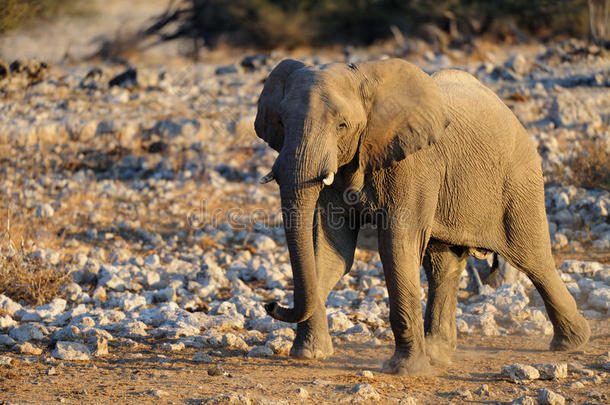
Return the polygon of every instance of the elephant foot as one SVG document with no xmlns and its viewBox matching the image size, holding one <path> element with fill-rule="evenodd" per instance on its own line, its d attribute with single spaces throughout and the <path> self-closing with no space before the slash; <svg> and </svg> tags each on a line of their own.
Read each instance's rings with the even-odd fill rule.
<svg viewBox="0 0 610 405">
<path fill-rule="evenodd" d="M 297 336 L 290 351 L 290 356 L 299 359 L 323 359 L 333 354 L 334 352 L 330 335 L 326 334 L 326 336 L 313 338 L 312 337 L 301 339 Z"/>
<path fill-rule="evenodd" d="M 441 337 L 429 335 L 425 337 L 426 354 L 432 365 L 442 366 L 447 365 L 451 363 L 451 359 L 455 349 L 455 343 L 450 342 L 441 338 Z"/>
<path fill-rule="evenodd" d="M 386 361 L 383 366 L 383 371 L 387 373 L 401 375 L 429 375 L 432 371 L 429 360 L 423 353 L 415 356 L 408 356 L 404 353 L 396 352 L 388 361 Z"/>
<path fill-rule="evenodd" d="M 560 331 L 555 327 L 555 333 L 550 345 L 550 349 L 554 351 L 565 351 L 574 350 L 582 346 L 588 342 L 590 335 L 590 328 L 585 318 L 580 315 L 577 315 L 576 321 L 566 327 L 564 331 Z"/>
</svg>

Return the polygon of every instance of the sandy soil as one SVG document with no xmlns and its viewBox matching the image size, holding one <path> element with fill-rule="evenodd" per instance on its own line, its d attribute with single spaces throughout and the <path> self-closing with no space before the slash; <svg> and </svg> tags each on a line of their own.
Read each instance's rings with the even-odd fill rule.
<svg viewBox="0 0 610 405">
<path fill-rule="evenodd" d="M 592 321 L 592 339 L 584 350 L 573 353 L 547 351 L 550 337 L 499 336 L 491 337 L 476 335 L 462 336 L 452 364 L 442 369 L 436 368 L 432 376 L 414 377 L 388 375 L 381 372 L 381 363 L 391 355 L 392 347 L 388 345 L 378 347 L 340 343 L 335 344 L 336 354 L 323 361 L 299 361 L 284 357 L 260 358 L 246 358 L 242 353 L 206 350 L 213 358 L 212 364 L 195 364 L 192 359 L 196 349 L 187 349 L 178 353 L 163 352 L 160 348 L 162 341 L 144 342 L 135 348 L 125 348 L 115 343 L 111 356 L 84 363 L 65 363 L 54 367 L 55 375 L 48 375 L 53 364 L 42 362 L 27 363 L 27 358 L 15 360 L 11 366 L 0 368 L 0 399 L 9 403 L 48 403 L 52 402 L 109 404 L 122 403 L 156 403 L 193 404 L 235 393 L 248 396 L 252 401 L 272 402 L 285 400 L 289 402 L 332 403 L 358 400 L 350 391 L 357 383 L 368 382 L 382 395 L 380 401 L 366 400 L 362 402 L 392 403 L 408 396 L 415 397 L 420 404 L 475 403 L 509 403 L 514 399 L 526 395 L 536 398 L 538 389 L 547 388 L 564 396 L 571 403 L 608 403 L 610 391 L 607 377 L 598 378 L 572 372 L 564 380 L 515 383 L 500 377 L 501 366 L 516 363 L 568 362 L 592 370 L 598 376 L 603 375 L 601 364 L 610 344 L 610 326 L 607 321 Z M 473 394 L 471 399 L 463 398 L 457 391 L 474 391 L 484 384 L 489 386 L 490 395 Z M 207 371 L 218 364 L 228 374 L 211 377 Z M 298 387 L 305 389 L 309 395 L 304 401 L 297 396 Z M 373 379 L 356 374 L 364 369 L 374 372 Z M 571 386 L 577 380 L 582 381 L 585 387 L 577 388 Z"/>
</svg>

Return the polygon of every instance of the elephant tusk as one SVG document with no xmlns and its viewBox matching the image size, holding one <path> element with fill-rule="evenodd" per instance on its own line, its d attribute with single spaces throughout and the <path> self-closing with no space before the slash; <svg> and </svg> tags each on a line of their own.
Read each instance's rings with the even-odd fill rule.
<svg viewBox="0 0 610 405">
<path fill-rule="evenodd" d="M 265 184 L 270 182 L 274 180 L 275 178 L 273 172 L 269 172 L 269 173 L 261 178 L 260 177 L 259 183 L 261 184 Z"/>
<path fill-rule="evenodd" d="M 330 171 L 322 181 L 327 186 L 331 186 L 334 181 L 334 172 Z"/>
</svg>

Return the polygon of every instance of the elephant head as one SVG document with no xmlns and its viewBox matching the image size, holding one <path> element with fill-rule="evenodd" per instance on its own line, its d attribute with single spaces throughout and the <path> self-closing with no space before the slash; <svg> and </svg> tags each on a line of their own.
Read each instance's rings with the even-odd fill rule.
<svg viewBox="0 0 610 405">
<path fill-rule="evenodd" d="M 313 228 L 315 206 L 323 187 L 332 186 L 335 176 L 340 176 L 344 167 L 354 167 L 365 174 L 388 167 L 434 142 L 442 136 L 446 123 L 446 116 L 440 90 L 429 76 L 417 67 L 405 61 L 394 59 L 378 62 L 367 62 L 356 65 L 333 64 L 315 68 L 294 60 L 283 60 L 269 75 L 259 99 L 255 126 L 256 134 L 279 153 L 271 171 L 261 182 L 275 180 L 279 183 L 286 238 L 293 270 L 294 290 L 294 309 L 284 308 L 274 302 L 266 306 L 267 312 L 275 318 L 287 322 L 303 322 L 311 316 L 317 304 L 317 280 L 314 255 Z"/>
</svg>

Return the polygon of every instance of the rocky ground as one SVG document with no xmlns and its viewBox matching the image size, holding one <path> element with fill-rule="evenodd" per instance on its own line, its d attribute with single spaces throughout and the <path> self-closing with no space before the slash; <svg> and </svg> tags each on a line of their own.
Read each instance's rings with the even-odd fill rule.
<svg viewBox="0 0 610 405">
<path fill-rule="evenodd" d="M 457 314 L 460 345 L 454 364 L 430 377 L 394 377 L 381 373 L 381 359 L 389 357 L 392 339 L 388 321 L 388 301 L 379 256 L 363 242 L 351 273 L 343 278 L 328 299 L 328 320 L 338 353 L 328 361 L 299 363 L 286 358 L 295 327 L 266 317 L 261 303 L 273 299 L 291 305 L 291 270 L 280 221 L 278 189 L 273 184 L 259 185 L 257 180 L 270 169 L 275 154 L 252 132 L 256 103 L 265 76 L 287 53 L 228 58 L 222 63 L 77 62 L 52 64 L 34 60 L 8 61 L 0 66 L 0 212 L 3 291 L 0 303 L 0 399 L 16 403 L 60 401 L 195 403 L 262 403 L 344 401 L 418 403 L 482 402 L 547 403 L 608 403 L 610 284 L 610 193 L 608 189 L 610 142 L 610 59 L 594 47 L 572 40 L 543 45 L 497 47 L 480 43 L 478 52 L 451 51 L 437 54 L 421 44 L 406 57 L 430 72 L 451 66 L 466 69 L 498 93 L 524 123 L 543 157 L 549 226 L 560 274 L 594 328 L 592 341 L 583 351 L 569 354 L 546 352 L 552 331 L 541 298 L 522 275 L 503 285 L 480 283 L 473 271 L 463 275 Z M 339 53 L 329 51 L 296 55 L 309 63 L 374 59 L 402 52 L 378 47 Z M 17 282 L 15 273 L 34 266 L 56 276 L 57 296 L 33 295 L 34 281 Z M 473 260 L 469 265 L 483 275 L 487 264 Z M 581 162 L 597 160 L 599 168 L 590 172 Z M 422 307 L 428 286 L 422 271 Z"/>
</svg>

